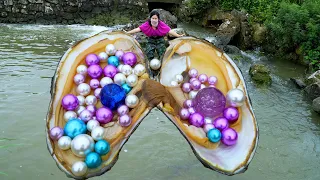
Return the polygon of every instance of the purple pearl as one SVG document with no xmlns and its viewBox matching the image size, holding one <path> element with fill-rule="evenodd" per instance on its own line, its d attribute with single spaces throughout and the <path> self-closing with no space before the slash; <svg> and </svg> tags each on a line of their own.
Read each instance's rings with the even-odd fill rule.
<svg viewBox="0 0 320 180">
<path fill-rule="evenodd" d="M 97 99 L 100 99 L 100 96 L 101 88 L 97 88 L 96 90 L 95 88 L 94 95 Z"/>
<path fill-rule="evenodd" d="M 210 85 L 215 85 L 216 84 L 218 80 L 216 76 L 210 76 L 208 79 L 209 86 Z"/>
<path fill-rule="evenodd" d="M 194 126 L 198 127 L 202 127 L 204 124 L 204 118 L 201 114 L 197 113 L 192 114 L 189 118 L 189 123 Z"/>
<path fill-rule="evenodd" d="M 223 115 L 229 122 L 229 123 L 233 123 L 237 121 L 239 116 L 239 113 L 237 108 L 233 107 L 229 107 L 225 109 L 224 108 Z"/>
<path fill-rule="evenodd" d="M 189 108 L 193 107 L 193 101 L 190 99 L 189 99 L 185 101 L 183 105 L 185 108 Z"/>
<path fill-rule="evenodd" d="M 100 63 L 99 57 L 95 54 L 89 54 L 87 55 L 85 61 L 86 59 L 86 63 L 88 66 L 95 65 L 96 65 Z"/>
<path fill-rule="evenodd" d="M 120 105 L 122 106 L 118 107 L 117 111 L 120 117 L 121 116 L 122 116 L 129 113 L 129 109 L 128 106 L 124 105 Z"/>
<path fill-rule="evenodd" d="M 223 130 L 222 133 L 221 139 L 222 143 L 228 146 L 230 146 L 236 144 L 238 138 L 238 134 L 234 129 L 230 128 L 227 128 Z"/>
<path fill-rule="evenodd" d="M 117 74 L 118 70 L 115 66 L 111 65 L 107 65 L 103 70 L 104 75 L 107 77 L 114 78 L 115 75 Z"/>
<path fill-rule="evenodd" d="M 78 85 L 85 82 L 85 76 L 81 74 L 76 74 L 74 77 L 74 82 Z"/>
<path fill-rule="evenodd" d="M 199 80 L 196 78 L 191 78 L 189 81 L 189 83 L 191 83 L 195 80 Z"/>
<path fill-rule="evenodd" d="M 63 108 L 66 110 L 70 111 L 74 111 L 79 105 L 79 101 L 77 97 L 75 95 L 71 94 L 68 94 L 64 96 L 61 103 Z"/>
<path fill-rule="evenodd" d="M 184 120 L 185 120 L 189 119 L 190 115 L 189 111 L 187 110 L 189 109 L 183 108 L 180 110 L 180 118 Z"/>
<path fill-rule="evenodd" d="M 99 79 L 97 78 L 101 77 L 103 71 L 101 67 L 98 65 L 93 65 L 89 66 L 89 67 L 87 71 L 89 76 L 94 79 Z"/>
<path fill-rule="evenodd" d="M 57 126 L 55 127 L 53 127 L 50 131 L 49 135 L 52 140 L 60 140 L 58 139 L 62 137 L 64 133 L 63 129 Z"/>
<path fill-rule="evenodd" d="M 89 105 L 85 108 L 93 114 L 95 114 L 97 109 L 94 105 Z"/>
<path fill-rule="evenodd" d="M 199 75 L 198 79 L 201 83 L 205 83 L 208 79 L 208 76 L 204 74 L 200 74 L 202 75 Z"/>
<path fill-rule="evenodd" d="M 118 50 L 115 54 L 116 58 L 117 56 L 119 60 L 122 61 L 122 56 L 123 58 L 124 52 L 122 50 Z"/>
<path fill-rule="evenodd" d="M 205 132 L 206 133 L 210 130 L 216 127 L 212 124 L 204 124 L 203 129 Z"/>
<path fill-rule="evenodd" d="M 190 114 L 191 115 L 197 112 L 195 110 L 193 107 L 189 107 L 191 108 L 188 108 L 188 110 Z"/>
<path fill-rule="evenodd" d="M 182 88 L 183 92 L 188 93 L 192 90 L 191 85 L 190 83 L 184 83 L 182 86 Z"/>
<path fill-rule="evenodd" d="M 201 86 L 201 82 L 199 80 L 195 80 L 191 82 L 191 86 L 193 89 L 194 90 L 199 90 Z"/>
<path fill-rule="evenodd" d="M 106 124 L 112 121 L 113 116 L 112 112 L 109 108 L 103 107 L 99 108 L 96 112 L 96 117 L 100 124 Z"/>
<path fill-rule="evenodd" d="M 86 123 L 87 122 L 92 119 L 93 115 L 92 112 L 86 109 L 84 110 L 80 113 L 79 118 Z"/>
<path fill-rule="evenodd" d="M 198 75 L 198 71 L 195 69 L 190 69 L 188 73 L 189 77 L 194 78 L 196 78 Z"/>
<path fill-rule="evenodd" d="M 136 55 L 132 52 L 128 52 L 126 53 L 122 56 L 122 60 L 124 64 L 127 64 L 131 66 L 132 67 L 137 63 L 137 59 Z"/>
<path fill-rule="evenodd" d="M 128 115 L 126 114 L 119 117 L 119 123 L 122 127 L 126 127 L 130 125 L 132 121 L 131 117 Z"/>
<path fill-rule="evenodd" d="M 91 79 L 89 85 L 90 83 L 90 87 L 93 89 L 94 89 L 98 88 L 100 85 L 100 83 L 98 79 Z"/>
<path fill-rule="evenodd" d="M 229 124 L 227 119 L 223 117 L 219 117 L 215 119 L 213 123 L 214 126 L 221 131 L 229 127 Z"/>
</svg>

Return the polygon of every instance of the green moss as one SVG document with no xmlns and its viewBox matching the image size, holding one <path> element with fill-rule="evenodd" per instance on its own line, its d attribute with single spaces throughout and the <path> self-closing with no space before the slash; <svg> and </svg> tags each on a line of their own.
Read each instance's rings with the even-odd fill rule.
<svg viewBox="0 0 320 180">
<path fill-rule="evenodd" d="M 260 85 L 264 85 L 271 84 L 272 80 L 270 74 L 270 70 L 265 66 L 261 64 L 255 64 L 250 67 L 249 73 L 251 77 L 254 82 Z"/>
</svg>

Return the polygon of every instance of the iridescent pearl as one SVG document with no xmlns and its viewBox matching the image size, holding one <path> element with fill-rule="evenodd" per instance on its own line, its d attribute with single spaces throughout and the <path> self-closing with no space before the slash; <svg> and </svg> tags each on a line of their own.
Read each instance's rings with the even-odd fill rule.
<svg viewBox="0 0 320 180">
<path fill-rule="evenodd" d="M 70 119 L 72 118 L 76 118 L 77 116 L 76 112 L 72 111 L 68 111 L 64 113 L 64 119 L 66 122 Z"/>
<path fill-rule="evenodd" d="M 205 117 L 204 122 L 205 120 L 205 124 L 213 124 L 213 119 L 209 117 Z"/>
<path fill-rule="evenodd" d="M 189 83 L 191 83 L 195 80 L 199 80 L 196 78 L 191 78 L 189 81 Z"/>
<path fill-rule="evenodd" d="M 185 101 L 183 105 L 185 108 L 189 108 L 194 106 L 192 105 L 194 105 L 192 100 L 190 99 L 189 99 Z"/>
<path fill-rule="evenodd" d="M 189 92 L 189 97 L 190 99 L 194 99 L 196 96 L 198 92 L 198 91 L 193 90 Z"/>
<path fill-rule="evenodd" d="M 74 175 L 79 177 L 84 176 L 87 172 L 88 167 L 87 167 L 86 163 L 85 163 L 81 161 L 76 161 L 78 162 L 75 162 L 72 166 L 71 170 Z"/>
<path fill-rule="evenodd" d="M 183 82 L 183 76 L 181 74 L 177 74 L 175 77 L 175 81 L 179 84 Z"/>
<path fill-rule="evenodd" d="M 183 92 L 188 93 L 192 90 L 191 84 L 189 83 L 184 83 L 182 86 L 182 88 Z"/>
<path fill-rule="evenodd" d="M 76 111 L 79 116 L 81 112 L 86 109 L 84 106 L 79 106 L 76 110 Z"/>
<path fill-rule="evenodd" d="M 129 108 L 125 105 L 121 105 L 123 106 L 118 107 L 117 112 L 119 116 L 121 116 L 129 113 Z"/>
<path fill-rule="evenodd" d="M 84 110 L 80 113 L 79 117 L 82 121 L 87 122 L 91 119 L 92 119 L 93 115 L 89 110 L 86 109 Z"/>
<path fill-rule="evenodd" d="M 60 127 L 56 126 L 57 127 L 54 127 L 50 130 L 49 135 L 51 139 L 56 141 L 60 139 L 63 135 L 64 134 L 64 130 Z"/>
<path fill-rule="evenodd" d="M 118 73 L 121 72 L 122 72 L 122 67 L 125 65 L 121 64 L 117 67 Z"/>
<path fill-rule="evenodd" d="M 79 65 L 77 68 L 77 73 L 79 74 L 86 75 L 87 73 L 87 68 L 88 70 L 87 66 L 83 65 Z"/>
<path fill-rule="evenodd" d="M 96 90 L 95 88 L 94 94 L 97 99 L 100 99 L 100 93 L 102 88 L 97 88 Z"/>
<path fill-rule="evenodd" d="M 96 141 L 103 139 L 104 131 L 106 129 L 102 128 L 104 127 L 98 126 L 94 128 L 93 128 L 91 132 L 91 134 L 92 138 Z"/>
<path fill-rule="evenodd" d="M 134 68 L 134 74 L 136 74 L 138 76 L 142 76 L 145 72 L 146 71 L 145 67 L 141 64 L 137 64 Z"/>
<path fill-rule="evenodd" d="M 206 85 L 202 84 L 201 83 L 200 90 L 206 88 Z"/>
<path fill-rule="evenodd" d="M 121 86 L 123 84 L 126 82 L 126 77 L 123 73 L 119 73 L 115 75 L 114 78 L 114 83 L 116 83 L 116 84 Z"/>
<path fill-rule="evenodd" d="M 150 62 L 150 68 L 153 70 L 158 70 L 161 66 L 161 61 L 157 59 L 152 59 Z"/>
<path fill-rule="evenodd" d="M 119 119 L 119 123 L 122 127 L 126 127 L 130 125 L 132 121 L 131 117 L 127 114 L 120 116 Z"/>
<path fill-rule="evenodd" d="M 97 109 L 94 105 L 89 105 L 85 108 L 88 110 L 93 114 L 95 114 L 95 113 Z"/>
<path fill-rule="evenodd" d="M 189 109 L 183 108 L 180 110 L 180 114 L 179 114 L 181 119 L 183 120 L 187 120 L 190 116 L 190 112 L 187 110 Z"/>
<path fill-rule="evenodd" d="M 245 96 L 243 91 L 240 89 L 239 89 L 236 88 L 231 90 L 227 93 L 226 98 L 228 104 L 234 107 L 239 107 L 243 105 L 245 100 Z"/>
<path fill-rule="evenodd" d="M 96 105 L 97 103 L 97 99 L 94 95 L 90 95 L 86 97 L 85 102 L 87 105 Z"/>
<path fill-rule="evenodd" d="M 105 47 L 107 48 L 105 49 L 107 54 L 110 56 L 111 55 L 115 55 L 116 51 L 116 49 L 114 45 L 113 44 L 109 44 Z"/>
<path fill-rule="evenodd" d="M 128 107 L 133 108 L 137 106 L 139 102 L 139 100 L 137 96 L 132 94 L 130 95 L 128 95 L 125 100 L 125 103 Z"/>
<path fill-rule="evenodd" d="M 100 81 L 100 85 L 102 88 L 106 85 L 108 84 L 112 84 L 113 82 L 113 80 L 109 77 L 103 77 Z"/>
<path fill-rule="evenodd" d="M 83 96 L 85 96 L 89 94 L 91 90 L 90 86 L 89 85 L 85 83 L 80 83 L 82 84 L 78 85 L 77 90 L 76 88 L 77 93 Z"/>
<path fill-rule="evenodd" d="M 211 85 L 216 85 L 216 84 L 218 80 L 216 76 L 210 76 L 208 79 L 208 83 Z"/>
<path fill-rule="evenodd" d="M 77 74 L 74 76 L 74 80 L 75 84 L 79 85 L 80 84 L 85 82 L 85 76 L 82 74 Z"/>
<path fill-rule="evenodd" d="M 84 105 L 85 101 L 85 100 L 84 96 L 78 95 L 77 98 L 79 102 L 79 105 Z"/>
<path fill-rule="evenodd" d="M 188 73 L 189 77 L 192 78 L 196 78 L 198 75 L 198 71 L 195 69 L 190 69 Z"/>
<path fill-rule="evenodd" d="M 205 83 L 208 79 L 208 76 L 204 74 L 200 74 L 198 78 L 198 79 L 201 83 Z"/>
<path fill-rule="evenodd" d="M 137 85 L 138 81 L 138 76 L 134 74 L 129 75 L 126 79 L 126 83 L 131 87 L 133 87 Z"/>
<path fill-rule="evenodd" d="M 201 82 L 199 80 L 195 80 L 191 82 L 191 86 L 193 90 L 199 90 L 201 86 Z"/>
<path fill-rule="evenodd" d="M 98 56 L 100 60 L 100 62 L 106 62 L 108 58 L 108 56 L 106 52 L 101 52 L 101 54 L 100 52 Z"/>
<path fill-rule="evenodd" d="M 99 87 L 100 83 L 98 79 L 91 79 L 89 85 L 90 83 L 90 87 L 93 89 L 95 89 Z"/>
<path fill-rule="evenodd" d="M 93 151 L 94 149 L 94 141 L 92 137 L 86 134 L 79 134 L 72 140 L 71 145 L 71 149 L 73 153 L 74 154 L 79 157 L 85 157 L 88 153 Z"/>
<path fill-rule="evenodd" d="M 191 115 L 197 112 L 195 110 L 193 107 L 189 107 L 191 108 L 188 108 L 188 110 L 190 114 Z"/>
<path fill-rule="evenodd" d="M 204 129 L 205 133 L 207 133 L 212 129 L 216 127 L 212 124 L 204 124 L 203 131 Z"/>
<path fill-rule="evenodd" d="M 71 141 L 72 141 L 70 137 L 66 136 L 62 136 L 58 141 L 58 147 L 62 150 L 66 150 L 70 149 L 71 145 Z"/>
<path fill-rule="evenodd" d="M 131 66 L 129 65 L 123 65 L 123 68 L 122 66 L 121 71 L 124 75 L 129 76 L 131 73 L 132 75 L 132 70 L 133 70 Z"/>
<path fill-rule="evenodd" d="M 87 123 L 87 130 L 91 132 L 94 128 L 100 126 L 100 124 L 97 120 L 93 119 L 91 121 L 90 119 Z"/>
</svg>

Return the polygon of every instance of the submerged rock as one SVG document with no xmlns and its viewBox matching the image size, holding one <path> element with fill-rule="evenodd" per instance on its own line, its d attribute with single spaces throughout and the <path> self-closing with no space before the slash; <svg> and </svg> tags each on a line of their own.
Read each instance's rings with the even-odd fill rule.
<svg viewBox="0 0 320 180">
<path fill-rule="evenodd" d="M 295 83 L 293 84 L 296 84 L 298 88 L 302 89 L 306 87 L 306 85 L 303 80 L 296 78 L 291 78 L 289 79 Z"/>
<path fill-rule="evenodd" d="M 318 83 L 314 83 L 306 87 L 304 90 L 309 98 L 312 100 L 316 99 L 316 98 L 320 97 L 320 82 L 316 82 Z"/>
<path fill-rule="evenodd" d="M 253 81 L 258 84 L 265 85 L 271 84 L 272 78 L 271 80 L 270 71 L 265 65 L 261 64 L 255 64 L 250 67 L 249 73 Z"/>
<path fill-rule="evenodd" d="M 320 97 L 317 97 L 317 98 L 313 100 L 312 107 L 314 111 L 320 114 Z"/>
</svg>

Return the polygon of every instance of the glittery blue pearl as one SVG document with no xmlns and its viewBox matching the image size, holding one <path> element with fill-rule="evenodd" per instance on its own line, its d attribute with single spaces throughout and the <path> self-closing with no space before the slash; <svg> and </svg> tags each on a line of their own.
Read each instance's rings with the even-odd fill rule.
<svg viewBox="0 0 320 180">
<path fill-rule="evenodd" d="M 102 162 L 101 158 L 99 154 L 95 152 L 91 152 L 88 154 L 87 155 L 85 159 L 85 162 L 88 168 L 96 168 L 100 166 Z"/>
<path fill-rule="evenodd" d="M 101 102 L 104 106 L 109 108 L 112 110 L 116 110 L 117 108 L 125 103 L 126 94 L 125 89 L 120 86 L 116 84 L 112 83 L 112 84 L 105 85 L 102 89 L 100 93 L 101 98 Z"/>
<path fill-rule="evenodd" d="M 105 140 L 101 139 L 103 140 L 100 140 L 95 143 L 95 147 L 93 148 L 95 148 L 95 152 L 96 152 L 100 155 L 105 155 L 110 151 L 110 147 L 109 143 Z"/>
<path fill-rule="evenodd" d="M 110 56 L 108 59 L 108 64 L 111 65 L 115 66 L 115 67 L 119 66 L 120 63 L 118 57 L 114 56 Z"/>
<path fill-rule="evenodd" d="M 122 87 L 125 91 L 127 95 L 131 90 L 133 88 L 131 87 L 127 84 L 126 83 L 122 85 Z"/>
<path fill-rule="evenodd" d="M 214 143 L 218 142 L 219 140 L 220 142 L 221 137 L 221 133 L 218 129 L 214 128 L 210 130 L 209 130 L 207 134 L 207 136 L 209 140 L 210 141 Z"/>
<path fill-rule="evenodd" d="M 69 119 L 69 120 L 66 124 L 64 128 L 64 134 L 68 136 L 72 139 L 78 135 L 81 134 L 85 134 L 87 131 L 86 124 L 81 120 L 77 118 L 71 118 L 73 119 Z"/>
</svg>

